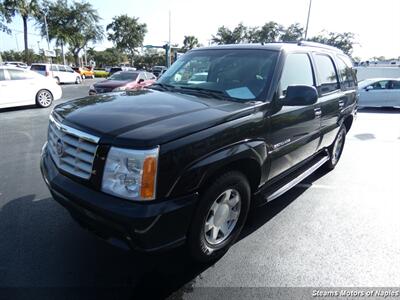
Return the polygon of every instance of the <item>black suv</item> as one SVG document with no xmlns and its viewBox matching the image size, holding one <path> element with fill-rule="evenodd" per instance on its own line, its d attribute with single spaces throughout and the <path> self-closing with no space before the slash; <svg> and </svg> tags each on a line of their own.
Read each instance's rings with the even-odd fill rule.
<svg viewBox="0 0 400 300">
<path fill-rule="evenodd" d="M 190 51 L 173 64 L 157 83 L 145 90 L 113 93 L 79 99 L 56 106 L 51 114 L 47 142 L 42 151 L 41 168 L 45 180 L 55 200 L 65 207 L 79 224 L 111 243 L 145 251 L 154 251 L 173 247 L 186 243 L 192 255 L 201 262 L 218 258 L 236 241 L 246 220 L 250 206 L 261 205 L 275 199 L 320 167 L 333 170 L 341 155 L 346 135 L 352 125 L 357 103 L 356 80 L 350 59 L 338 49 L 318 44 L 304 42 L 297 44 L 231 45 L 202 48 Z M 203 80 L 189 80 L 201 72 Z"/>
</svg>

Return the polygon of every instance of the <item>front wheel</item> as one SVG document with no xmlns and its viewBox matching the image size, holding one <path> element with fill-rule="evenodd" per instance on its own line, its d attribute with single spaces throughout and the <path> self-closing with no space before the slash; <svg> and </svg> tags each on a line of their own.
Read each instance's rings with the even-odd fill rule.
<svg viewBox="0 0 400 300">
<path fill-rule="evenodd" d="M 38 92 L 36 96 L 36 105 L 42 108 L 46 108 L 50 106 L 52 104 L 53 100 L 53 96 L 51 92 L 47 90 L 43 89 Z"/>
<path fill-rule="evenodd" d="M 343 124 L 338 133 L 334 142 L 328 149 L 330 156 L 330 158 L 325 165 L 326 169 L 331 170 L 333 170 L 336 166 L 340 158 L 343 151 L 344 146 L 347 132 L 346 128 Z"/>
<path fill-rule="evenodd" d="M 195 213 L 188 236 L 188 244 L 192 257 L 198 261 L 203 262 L 208 262 L 213 261 L 221 257 L 237 239 L 245 223 L 250 205 L 250 186 L 247 179 L 242 173 L 235 171 L 230 171 L 217 178 L 205 191 L 200 200 L 199 205 Z"/>
<path fill-rule="evenodd" d="M 80 84 L 82 81 L 81 77 L 76 77 L 75 85 L 76 84 Z"/>
</svg>

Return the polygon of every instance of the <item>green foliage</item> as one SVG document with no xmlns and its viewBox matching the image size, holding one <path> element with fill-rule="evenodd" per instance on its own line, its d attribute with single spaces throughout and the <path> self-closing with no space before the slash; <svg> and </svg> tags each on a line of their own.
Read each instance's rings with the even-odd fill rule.
<svg viewBox="0 0 400 300">
<path fill-rule="evenodd" d="M 1 11 L 7 22 L 11 22 L 11 18 L 17 15 L 21 16 L 23 21 L 24 41 L 25 56 L 24 58 L 25 62 L 28 62 L 28 29 L 27 23 L 29 18 L 38 15 L 40 12 L 39 5 L 37 0 L 4 0 L 1 5 Z M 0 29 L 1 27 L 3 32 L 8 30 L 0 22 Z"/>
<path fill-rule="evenodd" d="M 282 34 L 280 38 L 281 41 L 284 42 L 293 42 L 301 40 L 304 34 L 304 30 L 299 23 L 294 23 L 296 24 L 292 24 L 287 28 L 282 30 Z"/>
<path fill-rule="evenodd" d="M 87 52 L 88 59 L 90 60 L 94 60 L 96 63 L 96 67 L 114 66 L 119 64 L 120 63 L 127 61 L 127 56 L 119 50 L 115 48 L 108 48 L 103 51 L 97 51 L 93 49 L 89 49 Z"/>
<path fill-rule="evenodd" d="M 184 36 L 183 45 L 182 50 L 186 52 L 187 51 L 197 47 L 199 47 L 199 43 L 198 39 L 194 36 Z"/>
<path fill-rule="evenodd" d="M 109 76 L 109 72 L 107 72 L 103 70 L 94 70 L 94 76 L 97 78 L 105 78 Z"/>
<path fill-rule="evenodd" d="M 108 32 L 108 40 L 112 41 L 116 46 L 120 50 L 128 54 L 132 64 L 134 59 L 135 49 L 143 45 L 144 36 L 147 32 L 147 25 L 144 23 L 139 23 L 139 19 L 134 17 L 130 17 L 127 15 L 121 15 L 113 18 L 113 21 L 107 25 L 106 29 Z"/>
<path fill-rule="evenodd" d="M 27 54 L 27 56 L 25 56 L 25 51 L 20 51 L 22 52 L 12 50 L 6 51 L 1 52 L 0 55 L 4 61 L 24 61 L 26 57 L 27 57 L 27 63 L 30 64 L 33 62 L 38 62 L 43 61 L 43 56 L 36 54 L 33 49 L 28 49 Z"/>
<path fill-rule="evenodd" d="M 309 39 L 311 41 L 317 42 L 325 44 L 336 47 L 340 49 L 344 52 L 349 55 L 351 55 L 353 48 L 353 46 L 355 43 L 354 39 L 355 37 L 354 33 L 348 32 L 341 33 L 329 32 L 323 31 L 323 32 L 316 36 Z"/>
<path fill-rule="evenodd" d="M 242 24 L 244 23 L 240 23 L 232 30 L 224 26 L 219 27 L 215 36 L 213 34 L 212 39 L 213 43 L 220 44 L 236 44 L 244 42 L 246 40 L 247 32 L 247 27 Z"/>
<path fill-rule="evenodd" d="M 134 59 L 135 59 L 135 66 L 138 68 L 142 68 L 149 69 L 153 66 L 156 65 L 165 65 L 165 60 L 166 60 L 164 51 L 159 51 L 156 49 L 146 49 L 142 55 L 136 55 Z"/>
<path fill-rule="evenodd" d="M 47 20 L 49 32 L 49 38 L 56 41 L 56 45 L 63 47 L 66 44 L 68 44 L 76 65 L 79 65 L 79 53 L 91 42 L 93 43 L 101 41 L 103 37 L 103 30 L 99 23 L 101 19 L 96 9 L 88 2 L 74 2 L 70 5 L 67 0 L 58 0 L 54 2 L 48 0 L 43 3 L 43 10 L 47 12 Z M 46 36 L 46 30 L 43 16 L 39 16 L 37 20 L 42 36 Z"/>
</svg>

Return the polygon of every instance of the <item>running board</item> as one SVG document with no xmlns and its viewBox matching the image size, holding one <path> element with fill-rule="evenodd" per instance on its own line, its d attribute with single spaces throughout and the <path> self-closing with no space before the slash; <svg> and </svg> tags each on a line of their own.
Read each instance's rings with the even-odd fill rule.
<svg viewBox="0 0 400 300">
<path fill-rule="evenodd" d="M 269 202 L 277 198 L 299 183 L 309 176 L 325 163 L 330 159 L 329 154 L 328 155 L 323 157 L 306 170 L 302 173 L 281 187 L 271 194 L 266 197 L 267 202 Z"/>
</svg>

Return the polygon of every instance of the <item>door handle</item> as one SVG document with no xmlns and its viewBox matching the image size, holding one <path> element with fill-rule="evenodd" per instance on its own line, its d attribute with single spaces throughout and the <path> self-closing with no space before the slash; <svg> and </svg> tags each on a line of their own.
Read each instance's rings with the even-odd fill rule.
<svg viewBox="0 0 400 300">
<path fill-rule="evenodd" d="M 340 108 L 343 108 L 345 104 L 344 101 L 345 100 L 340 99 L 338 102 Z"/>
<path fill-rule="evenodd" d="M 321 108 L 317 107 L 315 108 L 314 109 L 315 117 L 319 118 L 320 117 L 322 113 Z"/>
</svg>

